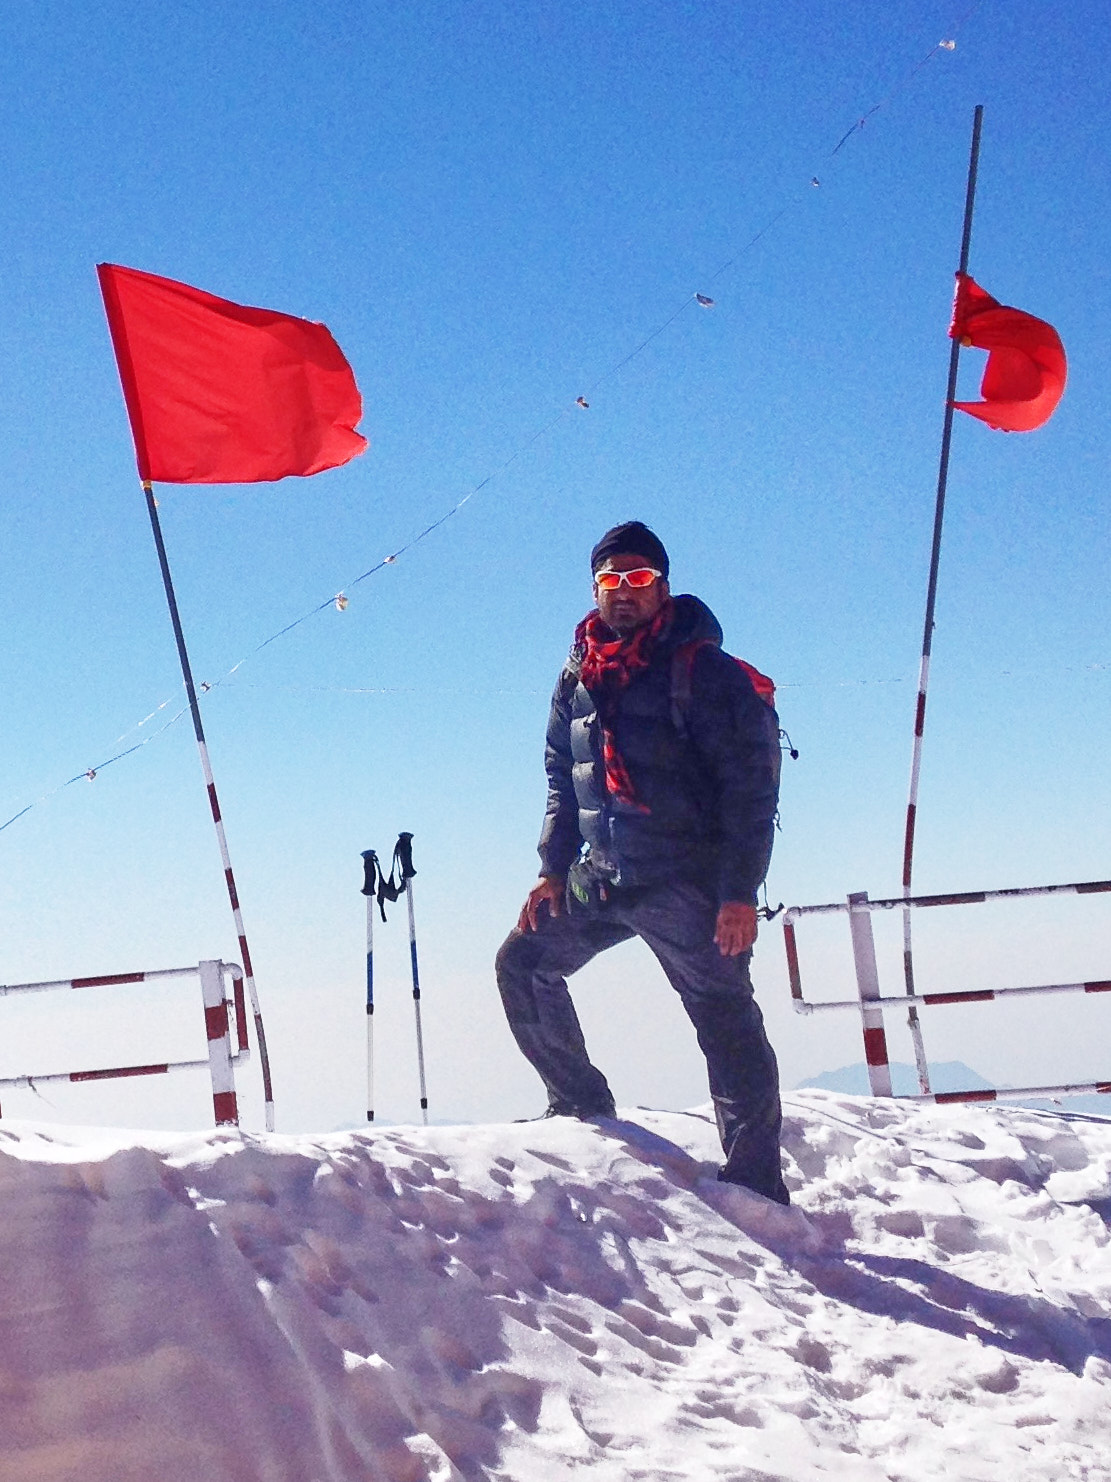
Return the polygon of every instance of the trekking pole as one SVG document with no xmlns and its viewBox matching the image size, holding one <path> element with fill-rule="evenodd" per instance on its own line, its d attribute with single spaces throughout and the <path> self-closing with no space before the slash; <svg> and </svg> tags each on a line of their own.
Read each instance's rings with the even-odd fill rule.
<svg viewBox="0 0 1111 1482">
<path fill-rule="evenodd" d="M 421 1110 L 424 1124 L 428 1124 L 428 1103 L 426 1085 L 421 1016 L 421 1004 L 412 884 L 412 879 L 416 873 L 412 861 L 412 834 L 404 832 L 399 835 L 395 851 L 395 859 L 400 868 L 401 879 L 405 889 L 408 912 L 412 977 Z"/>
<path fill-rule="evenodd" d="M 377 855 L 373 850 L 362 851 L 364 878 L 361 892 L 366 898 L 366 1034 L 367 1056 L 367 1122 L 374 1122 L 374 1062 L 373 1019 L 374 1008 L 373 991 L 373 931 L 376 888 L 379 869 Z"/>
</svg>

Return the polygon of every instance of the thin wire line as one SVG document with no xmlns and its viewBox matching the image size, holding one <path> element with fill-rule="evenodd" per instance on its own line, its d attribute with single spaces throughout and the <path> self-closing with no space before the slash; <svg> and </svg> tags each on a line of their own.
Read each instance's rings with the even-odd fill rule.
<svg viewBox="0 0 1111 1482">
<path fill-rule="evenodd" d="M 227 688 L 231 691 L 254 690 L 269 692 L 342 694 L 374 696 L 413 695 L 427 697 L 469 696 L 474 691 L 468 686 L 361 686 L 251 682 L 238 681 Z M 917 683 L 917 674 L 909 673 L 901 676 L 870 676 L 839 679 L 828 678 L 776 681 L 776 691 L 899 685 Z M 1025 667 L 1020 670 L 1002 669 L 990 671 L 993 678 L 1027 678 L 1040 673 L 1057 675 L 1074 674 L 1080 675 L 1111 671 L 1111 662 L 1098 662 L 1093 664 L 1072 666 L 1056 665 L 1051 669 L 1038 670 Z M 528 686 L 515 687 L 503 686 L 486 692 L 499 695 L 524 697 L 550 693 L 550 687 Z M 976 672 L 968 665 L 949 672 L 955 677 Z"/>
<path fill-rule="evenodd" d="M 430 697 L 466 694 L 471 692 L 465 688 L 381 687 L 261 684 L 239 681 L 226 687 L 231 691 L 242 690 L 341 694 L 375 696 L 414 695 Z M 85 779 L 92 780 L 108 766 L 134 753 L 162 734 L 188 713 L 188 707 L 184 707 L 161 727 L 139 743 L 78 774 L 24 807 L 0 826 L 1 833 L 35 807 L 55 796 L 65 788 Z M 899 685 L 917 682 L 917 675 L 909 674 L 902 676 L 819 680 L 777 681 L 776 691 Z M 996 678 L 1029 678 L 1032 674 L 1083 675 L 1111 671 L 1111 662 L 1096 662 L 1085 665 L 1058 665 L 1046 670 L 994 670 Z M 523 697 L 549 693 L 545 688 L 502 688 L 491 692 L 499 695 Z"/>
<path fill-rule="evenodd" d="M 266 639 L 208 688 L 222 685 L 246 662 L 267 647 L 336 603 L 336 599 L 397 560 L 451 519 L 478 493 L 520 458 L 538 441 L 554 429 L 571 411 L 571 406 L 581 407 L 585 399 L 637 357 L 693 305 L 699 302 L 699 293 L 691 292 L 660 324 L 646 335 L 626 354 L 587 385 L 584 395 L 574 403 L 566 406 L 530 435 L 505 459 L 475 485 L 453 506 L 396 550 L 341 588 L 340 593 L 326 599 Z M 864 121 L 886 106 L 909 86 L 914 77 L 939 53 L 950 48 L 944 40 L 937 43 L 890 92 L 855 123 L 830 153 L 830 158 L 836 155 L 850 136 L 862 128 Z M 710 273 L 704 281 L 714 282 L 746 256 L 803 197 L 801 193 L 785 202 L 733 256 Z M 986 0 L 976 0 L 954 29 L 960 30 Z"/>
<path fill-rule="evenodd" d="M 937 43 L 887 95 L 860 117 L 842 137 L 831 152 L 831 158 L 839 152 L 854 133 L 863 130 L 866 121 L 909 87 L 914 79 L 941 50 L 953 50 L 955 44 L 952 39 L 961 31 L 972 17 L 984 4 L 986 0 L 975 0 L 954 26 L 952 36 Z"/>
<path fill-rule="evenodd" d="M 569 404 L 523 440 L 520 445 L 451 507 L 398 548 L 348 583 L 339 593 L 324 600 L 265 639 L 215 681 L 199 686 L 203 693 L 226 684 L 237 671 L 252 658 L 337 602 L 337 598 L 399 559 L 459 513 L 471 499 L 519 459 L 572 412 Z M 702 295 L 692 292 L 631 350 L 591 382 L 573 405 L 582 408 L 588 395 L 616 375 L 668 329 L 692 305 L 702 302 Z M 867 110 L 839 140 L 827 157 L 833 159 L 854 134 L 862 130 L 865 122 L 905 91 L 929 62 L 943 50 L 952 50 L 949 40 L 939 41 L 884 98 Z M 179 720 L 186 710 L 182 710 L 161 728 L 136 745 L 80 773 L 28 805 L 0 825 L 1 833 L 32 809 L 80 779 L 91 778 L 106 767 L 140 749 Z M 734 255 L 710 273 L 704 282 L 714 282 L 744 258 L 804 196 L 800 193 L 784 203 Z M 976 0 L 952 29 L 956 35 L 986 1 Z M 153 713 L 123 735 L 132 734 L 173 701 L 167 698 Z"/>
<path fill-rule="evenodd" d="M 93 767 L 89 767 L 37 798 L 0 825 L 0 834 L 33 808 L 49 800 L 65 789 L 82 780 L 92 780 L 109 766 L 140 750 L 161 735 L 180 720 L 190 709 L 186 706 L 180 710 L 163 725 L 136 744 L 107 758 Z M 167 701 L 152 715 L 164 708 Z"/>
</svg>

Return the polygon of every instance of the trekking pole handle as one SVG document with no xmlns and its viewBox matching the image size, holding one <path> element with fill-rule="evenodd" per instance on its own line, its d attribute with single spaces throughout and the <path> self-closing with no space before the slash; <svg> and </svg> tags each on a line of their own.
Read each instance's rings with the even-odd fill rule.
<svg viewBox="0 0 1111 1482">
<path fill-rule="evenodd" d="M 375 850 L 362 851 L 362 856 L 364 867 L 364 878 L 360 893 L 369 897 L 374 895 L 376 887 L 376 879 L 378 872 L 378 860 Z"/>
<path fill-rule="evenodd" d="M 413 865 L 412 852 L 412 843 L 413 835 L 408 832 L 401 832 L 398 837 L 395 851 L 401 870 L 401 877 L 403 882 L 408 880 L 415 876 L 416 871 Z"/>
</svg>

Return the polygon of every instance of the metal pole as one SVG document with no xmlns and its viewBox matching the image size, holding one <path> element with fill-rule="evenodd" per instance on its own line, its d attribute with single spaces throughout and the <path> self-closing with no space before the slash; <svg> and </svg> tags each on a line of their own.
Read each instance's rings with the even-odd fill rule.
<svg viewBox="0 0 1111 1482">
<path fill-rule="evenodd" d="M 426 1126 L 428 1122 L 428 1102 L 426 1085 L 421 1016 L 421 1001 L 414 916 L 413 895 L 411 880 L 406 880 L 406 892 L 408 911 L 413 988 L 413 994 L 421 1108 L 423 1121 Z"/>
<path fill-rule="evenodd" d="M 870 912 L 862 908 L 869 900 L 866 891 L 848 895 L 850 929 L 862 1024 L 867 1071 L 872 1096 L 889 1096 L 893 1094 Z"/>
<path fill-rule="evenodd" d="M 951 343 L 925 617 L 904 841 L 902 886 L 904 898 L 912 895 L 913 853 L 921 759 L 943 522 L 960 346 L 959 338 L 953 338 Z M 960 273 L 967 273 L 976 186 L 983 106 L 977 104 L 974 115 L 959 266 Z M 923 1093 L 929 1093 L 929 1077 L 917 1008 L 912 1004 L 908 1010 L 908 1021 L 913 1039 L 919 1083 Z M 910 909 L 903 907 L 904 975 L 907 995 L 914 996 L 914 981 Z"/>
<path fill-rule="evenodd" d="M 424 1125 L 428 1122 L 428 1103 L 426 1085 L 421 1014 L 421 1003 L 412 883 L 415 872 L 412 861 L 412 834 L 403 832 L 399 835 L 395 851 L 395 858 L 399 863 L 407 900 L 413 994 L 421 1108 Z"/>
<path fill-rule="evenodd" d="M 210 764 L 193 677 L 186 647 L 151 481 L 142 480 L 144 491 L 189 704 L 206 787 L 224 870 L 224 874 L 240 949 L 245 980 L 251 1000 L 263 1080 L 266 1131 L 274 1131 L 274 1105 L 267 1046 L 248 947 L 218 799 Z"/>
<path fill-rule="evenodd" d="M 373 1022 L 374 1007 L 373 992 L 373 935 L 376 879 L 378 871 L 377 853 L 369 849 L 361 854 L 364 864 L 364 879 L 361 893 L 366 897 L 366 1036 L 367 1058 L 367 1122 L 374 1122 L 374 1055 Z"/>
<path fill-rule="evenodd" d="M 209 960 L 197 964 L 204 1006 L 215 1124 L 219 1126 L 230 1125 L 239 1126 L 239 1120 L 229 1028 L 228 1004 L 225 991 L 222 962 Z"/>
</svg>

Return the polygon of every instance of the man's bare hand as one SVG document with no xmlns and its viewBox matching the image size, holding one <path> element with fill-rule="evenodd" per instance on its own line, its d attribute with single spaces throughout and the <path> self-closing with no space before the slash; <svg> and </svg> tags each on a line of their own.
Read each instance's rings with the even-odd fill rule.
<svg viewBox="0 0 1111 1482">
<path fill-rule="evenodd" d="M 723 956 L 734 956 L 750 949 L 756 941 L 758 927 L 756 906 L 740 901 L 722 902 L 717 916 L 714 940 Z"/>
<path fill-rule="evenodd" d="M 519 931 L 536 931 L 538 924 L 538 912 L 542 903 L 547 902 L 550 915 L 555 918 L 560 915 L 563 908 L 565 889 L 565 881 L 558 877 L 542 877 L 530 891 L 526 901 L 520 913 L 517 925 Z"/>
</svg>

